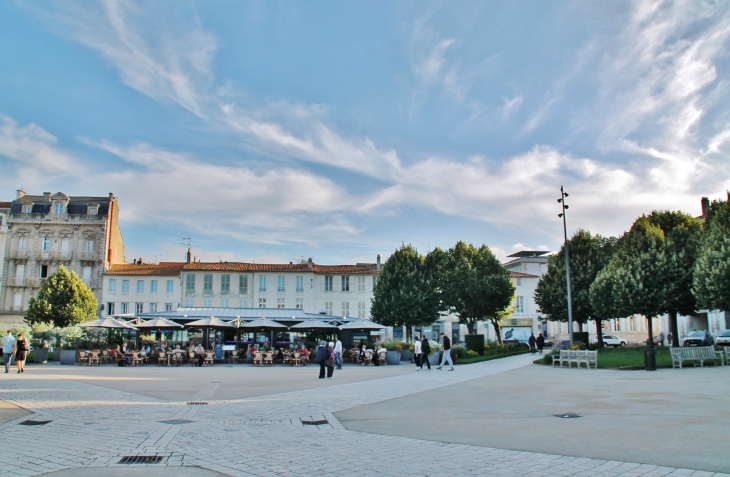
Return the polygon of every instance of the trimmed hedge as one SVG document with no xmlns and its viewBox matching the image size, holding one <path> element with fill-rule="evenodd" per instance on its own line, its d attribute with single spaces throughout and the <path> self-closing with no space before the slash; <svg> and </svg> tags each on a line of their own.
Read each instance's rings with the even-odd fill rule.
<svg viewBox="0 0 730 477">
<path fill-rule="evenodd" d="M 587 332 L 573 332 L 573 336 L 574 344 L 579 344 L 581 341 L 586 347 L 589 343 L 589 333 Z"/>
<path fill-rule="evenodd" d="M 480 355 L 483 355 L 485 350 L 484 343 L 485 345 L 484 334 L 466 334 L 465 337 L 466 349 L 474 351 Z"/>
</svg>

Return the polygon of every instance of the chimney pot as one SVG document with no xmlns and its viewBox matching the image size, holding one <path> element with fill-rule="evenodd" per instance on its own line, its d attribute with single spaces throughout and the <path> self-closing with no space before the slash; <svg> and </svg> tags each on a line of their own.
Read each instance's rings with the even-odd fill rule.
<svg viewBox="0 0 730 477">
<path fill-rule="evenodd" d="M 186 254 L 186 263 L 189 264 L 191 263 L 191 250 L 189 247 Z"/>
<path fill-rule="evenodd" d="M 136 266 L 137 262 L 137 259 L 134 259 L 133 261 L 133 265 L 134 263 Z"/>
<path fill-rule="evenodd" d="M 379 270 L 381 269 L 381 257 L 379 253 L 377 256 L 377 262 L 376 269 Z"/>
<path fill-rule="evenodd" d="M 17 193 L 16 199 L 20 198 L 26 195 L 26 193 L 21 189 L 19 189 L 16 191 Z"/>
<path fill-rule="evenodd" d="M 310 270 L 313 269 L 313 261 L 312 257 L 309 257 L 308 262 L 308 267 Z"/>
<path fill-rule="evenodd" d="M 702 197 L 701 201 L 702 215 L 704 217 L 708 215 L 709 213 L 710 206 L 709 199 L 706 197 Z"/>
<path fill-rule="evenodd" d="M 141 258 L 138 259 L 138 264 L 141 265 L 143 264 L 143 259 Z"/>
<path fill-rule="evenodd" d="M 50 192 L 45 192 L 43 193 L 44 199 L 45 201 L 50 202 L 52 193 Z"/>
</svg>

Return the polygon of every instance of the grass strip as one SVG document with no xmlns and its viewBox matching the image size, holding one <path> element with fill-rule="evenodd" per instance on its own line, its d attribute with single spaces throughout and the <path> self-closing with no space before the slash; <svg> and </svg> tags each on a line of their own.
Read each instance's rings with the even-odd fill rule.
<svg viewBox="0 0 730 477">
<path fill-rule="evenodd" d="M 522 354 L 528 353 L 530 350 L 518 350 L 516 351 L 512 351 L 500 353 L 490 354 L 479 356 L 467 358 L 458 358 L 454 364 L 470 364 L 478 362 L 486 361 Z"/>
</svg>

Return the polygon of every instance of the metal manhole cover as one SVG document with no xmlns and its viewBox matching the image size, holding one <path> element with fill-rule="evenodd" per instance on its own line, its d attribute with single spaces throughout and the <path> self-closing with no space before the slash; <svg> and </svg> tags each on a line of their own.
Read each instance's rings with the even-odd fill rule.
<svg viewBox="0 0 730 477">
<path fill-rule="evenodd" d="M 199 401 L 201 402 L 187 402 L 187 405 L 206 405 L 209 403 L 207 402 Z"/>
<path fill-rule="evenodd" d="M 162 456 L 125 456 L 117 463 L 122 464 L 151 464 L 160 463 L 164 457 Z"/>
<path fill-rule="evenodd" d="M 33 426 L 44 425 L 49 423 L 53 421 L 49 420 L 43 420 L 45 421 L 37 420 L 27 420 L 22 422 L 21 421 L 20 425 Z"/>
<path fill-rule="evenodd" d="M 567 419 L 572 418 L 577 418 L 581 417 L 580 415 L 573 413 L 567 413 L 563 414 L 555 415 L 555 417 Z"/>
<path fill-rule="evenodd" d="M 166 424 L 177 425 L 181 425 L 195 422 L 195 421 L 183 419 L 171 419 L 173 420 L 168 420 L 158 421 L 158 422 Z"/>
<path fill-rule="evenodd" d="M 328 420 L 302 420 L 302 425 L 324 425 L 328 424 Z"/>
</svg>

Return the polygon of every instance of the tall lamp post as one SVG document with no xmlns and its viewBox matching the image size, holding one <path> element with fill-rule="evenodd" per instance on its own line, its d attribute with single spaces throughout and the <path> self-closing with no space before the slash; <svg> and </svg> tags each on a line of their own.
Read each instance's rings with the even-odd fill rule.
<svg viewBox="0 0 730 477">
<path fill-rule="evenodd" d="M 569 248 L 567 238 L 567 233 L 566 212 L 569 207 L 565 202 L 565 198 L 569 196 L 569 194 L 565 192 L 563 187 L 561 184 L 561 198 L 557 200 L 562 206 L 562 211 L 558 216 L 563 219 L 564 231 L 564 247 L 566 267 L 567 302 L 569 337 L 570 344 L 573 345 L 573 331 L 572 306 L 570 272 L 569 261 Z"/>
</svg>

